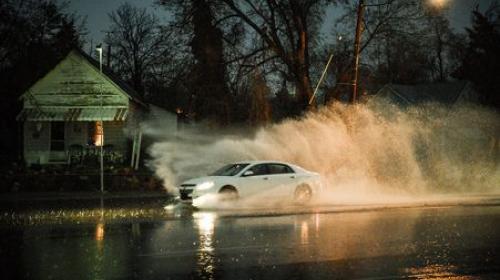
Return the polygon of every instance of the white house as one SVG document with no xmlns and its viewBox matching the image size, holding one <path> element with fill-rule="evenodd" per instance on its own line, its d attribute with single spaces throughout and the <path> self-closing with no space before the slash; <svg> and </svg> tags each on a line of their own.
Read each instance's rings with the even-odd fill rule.
<svg viewBox="0 0 500 280">
<path fill-rule="evenodd" d="M 27 90 L 21 97 L 23 104 L 23 110 L 17 115 L 17 120 L 23 123 L 24 160 L 29 164 L 67 163 L 75 160 L 81 162 L 87 156 L 95 155 L 102 144 L 107 156 L 119 161 L 130 158 L 133 148 L 140 144 L 140 137 L 137 127 L 143 111 L 147 110 L 147 106 L 136 92 L 104 67 L 102 74 L 97 61 L 79 49 L 74 49 L 51 70 Z"/>
</svg>

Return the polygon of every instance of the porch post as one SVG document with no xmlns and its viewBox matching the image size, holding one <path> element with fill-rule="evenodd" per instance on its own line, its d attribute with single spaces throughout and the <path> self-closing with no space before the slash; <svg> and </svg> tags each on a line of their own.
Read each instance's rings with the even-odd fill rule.
<svg viewBox="0 0 500 280">
<path fill-rule="evenodd" d="M 134 133 L 132 149 L 131 158 L 130 168 L 131 166 L 133 169 L 135 161 L 135 157 L 136 153 L 135 154 L 137 139 L 137 133 Z"/>
<path fill-rule="evenodd" d="M 141 148 L 142 136 L 142 132 L 139 130 L 138 134 L 138 138 L 136 150 L 135 164 L 134 169 L 138 171 L 140 158 Z"/>
</svg>

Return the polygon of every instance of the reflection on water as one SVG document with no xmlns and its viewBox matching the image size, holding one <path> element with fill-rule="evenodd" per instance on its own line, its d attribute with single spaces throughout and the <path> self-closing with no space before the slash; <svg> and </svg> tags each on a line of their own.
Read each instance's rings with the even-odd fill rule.
<svg viewBox="0 0 500 280">
<path fill-rule="evenodd" d="M 302 220 L 300 229 L 301 243 L 303 245 L 307 245 L 309 242 L 309 226 L 308 221 L 303 221 Z"/>
<path fill-rule="evenodd" d="M 104 263 L 105 259 L 104 250 L 104 223 L 101 219 L 96 225 L 95 234 L 95 238 L 97 250 L 95 251 L 95 255 L 93 259 L 94 263 L 93 264 L 93 268 L 92 273 L 93 271 L 92 279 L 104 279 L 104 269 L 105 271 Z"/>
<path fill-rule="evenodd" d="M 271 275 L 279 275 L 283 279 L 295 278 L 300 279 L 363 278 L 380 276 L 409 277 L 420 279 L 444 278 L 461 279 L 474 279 L 466 275 L 471 272 L 496 271 L 500 268 L 498 219 L 500 207 L 454 208 L 408 209 L 325 214 L 321 213 L 298 215 L 233 217 L 221 212 L 196 212 L 184 210 L 181 218 L 150 221 L 116 222 L 104 214 L 104 219 L 96 218 L 92 223 L 66 224 L 55 226 L 31 226 L 10 230 L 0 227 L 0 232 L 5 236 L 0 251 L 0 265 L 17 269 L 20 273 L 3 279 L 202 279 L 226 278 L 231 279 L 265 278 Z M 286 274 L 272 274 L 279 269 Z"/>
<path fill-rule="evenodd" d="M 318 237 L 320 224 L 320 215 L 321 214 L 317 213 L 314 215 L 315 225 L 315 237 Z"/>
<path fill-rule="evenodd" d="M 102 243 L 102 242 L 104 239 L 104 235 L 105 231 L 104 227 L 104 223 L 103 221 L 99 221 L 96 225 L 95 236 L 95 240 L 97 241 L 98 247 L 101 247 Z"/>
<path fill-rule="evenodd" d="M 105 224 L 104 219 L 104 201 L 101 195 L 100 204 L 100 217 L 96 225 L 95 234 L 95 239 L 97 247 L 97 251 L 95 253 L 93 272 L 92 279 L 105 279 L 105 269 L 104 264 L 105 260 L 104 249 Z"/>
<path fill-rule="evenodd" d="M 197 255 L 197 264 L 198 276 L 207 279 L 214 279 L 215 264 L 214 245 L 214 233 L 216 217 L 216 213 L 203 212 L 193 213 L 195 221 L 195 226 L 198 231 L 199 243 Z"/>
<path fill-rule="evenodd" d="M 414 267 L 406 269 L 405 272 L 409 274 L 411 278 L 418 279 L 450 279 L 461 280 L 478 279 L 482 279 L 478 276 L 460 275 L 455 273 L 456 270 L 458 270 L 457 266 L 451 265 L 440 265 L 432 264 L 434 265 L 429 265 L 422 267 Z"/>
</svg>

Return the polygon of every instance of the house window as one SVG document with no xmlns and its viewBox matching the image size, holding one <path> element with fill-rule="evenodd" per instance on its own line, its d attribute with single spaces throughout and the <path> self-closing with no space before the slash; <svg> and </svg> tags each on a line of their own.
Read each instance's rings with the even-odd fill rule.
<svg viewBox="0 0 500 280">
<path fill-rule="evenodd" d="M 102 146 L 104 142 L 103 128 L 103 124 L 100 120 L 95 122 L 91 122 L 89 126 L 89 137 L 90 135 L 89 144 L 91 145 L 98 146 Z"/>
<path fill-rule="evenodd" d="M 52 122 L 51 125 L 51 138 L 50 147 L 51 151 L 64 151 L 65 137 L 65 123 L 63 122 Z"/>
</svg>

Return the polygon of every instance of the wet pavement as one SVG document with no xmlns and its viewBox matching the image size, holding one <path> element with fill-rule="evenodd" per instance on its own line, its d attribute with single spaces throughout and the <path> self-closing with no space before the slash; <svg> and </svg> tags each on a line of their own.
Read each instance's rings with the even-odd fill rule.
<svg viewBox="0 0 500 280">
<path fill-rule="evenodd" d="M 136 208 L 49 211 L 30 222 L 31 212 L 20 218 L 13 213 L 3 213 L 1 226 L 0 279 L 279 279 L 375 279 L 398 278 L 431 279 L 500 279 L 500 205 L 492 204 L 370 208 L 328 211 L 312 208 L 298 213 L 277 211 L 244 213 L 229 211 L 196 211 L 187 207 L 162 208 L 155 205 L 148 209 Z M 56 214 L 59 218 L 47 219 Z M 18 221 L 9 224 L 9 219 Z"/>
</svg>

